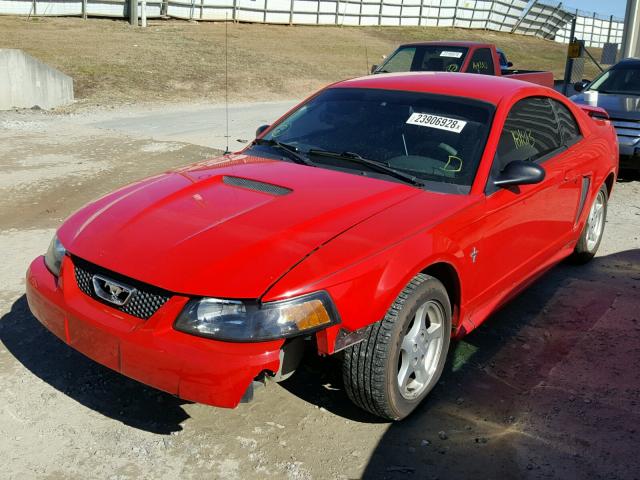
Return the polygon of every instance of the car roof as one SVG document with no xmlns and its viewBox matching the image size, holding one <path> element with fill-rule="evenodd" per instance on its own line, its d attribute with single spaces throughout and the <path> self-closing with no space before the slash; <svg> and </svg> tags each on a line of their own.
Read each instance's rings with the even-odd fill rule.
<svg viewBox="0 0 640 480">
<path fill-rule="evenodd" d="M 612 69 L 621 68 L 636 67 L 640 68 L 640 58 L 631 57 L 629 58 L 624 59 L 613 66 Z"/>
<path fill-rule="evenodd" d="M 468 47 L 483 47 L 490 48 L 494 46 L 493 44 L 489 43 L 478 42 L 468 41 L 425 41 L 421 42 L 412 42 L 400 45 L 401 47 L 412 46 L 428 46 L 430 45 L 437 46 Z"/>
<path fill-rule="evenodd" d="M 377 74 L 347 80 L 333 84 L 331 88 L 368 88 L 420 92 L 454 96 L 476 99 L 497 105 L 503 97 L 510 96 L 522 88 L 537 88 L 542 91 L 548 89 L 527 82 L 494 76 L 443 72 L 403 72 L 401 73 Z"/>
</svg>

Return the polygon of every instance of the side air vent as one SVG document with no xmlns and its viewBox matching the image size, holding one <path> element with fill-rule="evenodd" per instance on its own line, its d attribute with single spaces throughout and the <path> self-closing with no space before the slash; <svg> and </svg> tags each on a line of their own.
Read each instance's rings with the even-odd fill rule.
<svg viewBox="0 0 640 480">
<path fill-rule="evenodd" d="M 578 207 L 574 221 L 576 225 L 584 209 L 587 196 L 589 190 L 590 182 L 590 177 L 583 177 L 581 187 L 581 193 Z"/>
<path fill-rule="evenodd" d="M 226 184 L 274 195 L 279 195 L 277 196 L 285 195 L 291 192 L 292 190 L 288 188 L 254 180 L 252 180 L 240 177 L 230 176 L 223 176 L 223 182 Z"/>
</svg>

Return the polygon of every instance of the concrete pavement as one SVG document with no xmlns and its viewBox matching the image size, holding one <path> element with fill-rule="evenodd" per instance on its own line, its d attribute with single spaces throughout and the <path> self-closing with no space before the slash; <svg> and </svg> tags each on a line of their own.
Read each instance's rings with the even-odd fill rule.
<svg viewBox="0 0 640 480">
<path fill-rule="evenodd" d="M 117 131 L 131 136 L 149 138 L 160 141 L 177 141 L 224 150 L 226 146 L 226 110 L 224 105 L 180 105 L 149 109 L 139 108 L 128 110 L 119 110 L 114 113 L 99 114 L 104 117 L 88 121 L 92 126 L 97 128 Z M 292 101 L 240 104 L 229 104 L 229 150 L 234 151 L 241 149 L 246 143 L 254 138 L 256 128 L 264 124 L 270 124 L 298 102 Z"/>
</svg>

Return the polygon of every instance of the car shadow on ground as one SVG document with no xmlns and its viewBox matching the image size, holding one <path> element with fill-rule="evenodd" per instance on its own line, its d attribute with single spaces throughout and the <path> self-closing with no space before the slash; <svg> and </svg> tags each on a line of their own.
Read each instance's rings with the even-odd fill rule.
<svg viewBox="0 0 640 480">
<path fill-rule="evenodd" d="M 640 181 L 640 170 L 625 169 L 621 169 L 619 173 L 617 181 L 623 183 L 627 183 L 631 182 Z M 615 192 L 615 187 L 614 190 Z"/>
<path fill-rule="evenodd" d="M 445 372 L 439 385 L 413 414 L 402 422 L 392 423 L 372 454 L 362 478 L 555 478 L 556 474 L 567 478 L 610 477 L 610 460 L 621 455 L 633 464 L 636 457 L 631 448 L 640 441 L 636 428 L 629 429 L 629 421 L 640 420 L 640 410 L 630 416 L 635 399 L 620 407 L 619 392 L 629 392 L 629 383 L 638 389 L 640 376 L 618 378 L 608 372 L 609 366 L 629 364 L 629 350 L 637 352 L 640 323 L 630 307 L 615 309 L 621 298 L 630 303 L 640 295 L 640 250 L 632 250 L 596 258 L 586 266 L 576 266 L 564 262 L 552 269 L 461 341 L 453 343 Z M 298 373 L 281 385 L 296 395 L 351 420 L 369 422 L 376 418 L 352 410 L 342 384 L 340 366 L 335 360 L 309 356 Z M 595 333 L 593 342 L 598 358 L 590 358 L 578 345 L 590 342 L 592 333 L 601 330 L 605 315 L 619 315 L 621 324 L 627 322 L 636 333 L 625 341 L 618 340 L 620 332 L 611 332 L 607 341 Z M 565 363 L 583 375 L 580 388 L 561 382 Z M 625 472 L 624 460 L 620 460 L 617 472 Z M 638 366 L 640 357 L 636 356 L 632 369 Z M 607 429 L 601 427 L 605 417 L 608 423 Z"/>
<path fill-rule="evenodd" d="M 173 396 L 144 385 L 109 369 L 89 359 L 71 348 L 52 334 L 37 321 L 30 311 L 24 294 L 12 306 L 11 311 L 0 318 L 0 341 L 15 358 L 35 375 L 59 391 L 89 408 L 132 427 L 159 434 L 167 434 L 182 430 L 181 424 L 189 417 L 181 405 L 188 403 Z"/>
<path fill-rule="evenodd" d="M 407 472 L 414 478 L 637 478 L 640 467 L 634 448 L 640 441 L 636 427 L 640 417 L 638 388 L 640 384 L 638 372 L 617 374 L 616 365 L 626 365 L 636 370 L 640 359 L 637 355 L 640 324 L 631 303 L 640 296 L 640 250 L 631 250 L 597 258 L 585 266 L 561 264 L 542 277 L 463 340 L 454 344 L 442 382 L 417 411 L 403 422 L 391 424 L 372 455 L 363 478 L 406 478 Z M 610 330 L 613 322 L 619 322 L 619 330 Z M 630 352 L 637 352 L 630 364 Z"/>
</svg>

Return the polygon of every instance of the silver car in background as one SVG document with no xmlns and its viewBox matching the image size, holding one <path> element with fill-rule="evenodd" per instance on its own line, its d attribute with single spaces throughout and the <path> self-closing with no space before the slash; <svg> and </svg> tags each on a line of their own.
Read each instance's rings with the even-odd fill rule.
<svg viewBox="0 0 640 480">
<path fill-rule="evenodd" d="M 580 93 L 571 97 L 574 102 L 602 108 L 606 110 L 616 130 L 618 138 L 620 154 L 620 167 L 640 171 L 640 58 L 629 58 L 623 60 L 604 72 L 591 82 L 579 82 L 574 85 L 575 90 Z"/>
</svg>

